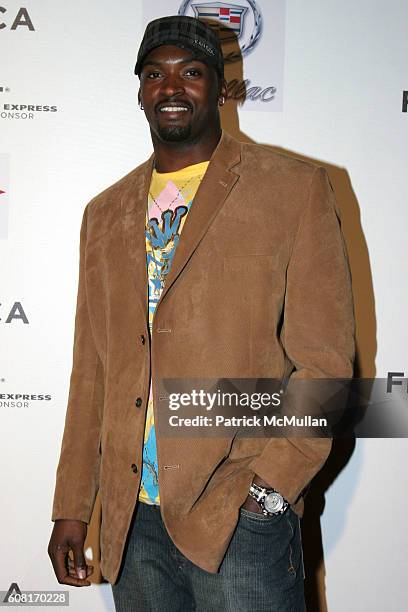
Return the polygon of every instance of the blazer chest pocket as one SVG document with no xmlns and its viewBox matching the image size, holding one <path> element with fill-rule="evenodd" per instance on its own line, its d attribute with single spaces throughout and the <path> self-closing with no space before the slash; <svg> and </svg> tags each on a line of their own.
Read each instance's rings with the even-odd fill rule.
<svg viewBox="0 0 408 612">
<path fill-rule="evenodd" d="M 223 270 L 225 278 L 232 277 L 236 280 L 238 276 L 253 277 L 261 277 L 277 269 L 277 254 L 253 254 L 251 255 L 238 255 L 224 256 L 223 265 Z"/>
</svg>

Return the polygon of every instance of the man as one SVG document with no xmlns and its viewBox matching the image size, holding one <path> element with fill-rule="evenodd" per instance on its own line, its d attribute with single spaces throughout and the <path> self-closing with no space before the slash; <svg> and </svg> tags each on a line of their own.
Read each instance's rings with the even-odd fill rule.
<svg viewBox="0 0 408 612">
<path fill-rule="evenodd" d="M 212 29 L 191 17 L 172 16 L 148 24 L 134 69 L 140 78 L 139 102 L 149 124 L 154 151 L 150 159 L 94 199 L 85 208 L 81 230 L 79 282 L 72 371 L 66 421 L 57 478 L 52 518 L 55 523 L 48 550 L 59 582 L 76 586 L 88 585 L 92 567 L 85 563 L 83 546 L 98 488 L 102 503 L 101 572 L 112 585 L 116 610 L 304 611 L 303 581 L 304 577 L 300 531 L 304 491 L 329 454 L 331 441 L 323 438 L 198 437 L 184 438 L 155 436 L 160 400 L 157 380 L 171 378 L 351 378 L 354 355 L 354 323 L 349 270 L 332 190 L 323 168 L 275 154 L 265 147 L 240 143 L 221 130 L 219 112 L 226 99 L 222 52 Z"/>
</svg>

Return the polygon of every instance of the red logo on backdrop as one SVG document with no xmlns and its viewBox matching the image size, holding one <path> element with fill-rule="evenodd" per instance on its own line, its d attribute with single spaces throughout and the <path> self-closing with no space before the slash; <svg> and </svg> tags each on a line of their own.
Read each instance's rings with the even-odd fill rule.
<svg viewBox="0 0 408 612">
<path fill-rule="evenodd" d="M 0 195 L 6 192 L 0 188 Z"/>
<path fill-rule="evenodd" d="M 238 24 L 234 27 L 240 31 L 241 19 L 241 15 L 245 12 L 244 8 L 235 9 L 219 7 L 219 14 L 218 18 L 222 21 L 233 24 Z"/>
<path fill-rule="evenodd" d="M 193 4 L 192 7 L 197 18 L 202 19 L 210 18 L 218 22 L 218 27 L 216 27 L 214 22 L 210 24 L 218 31 L 219 38 L 224 42 L 230 39 L 234 40 L 234 34 L 239 38 L 242 34 L 243 24 L 244 18 L 247 8 L 242 6 L 219 2 L 204 4 Z"/>
</svg>

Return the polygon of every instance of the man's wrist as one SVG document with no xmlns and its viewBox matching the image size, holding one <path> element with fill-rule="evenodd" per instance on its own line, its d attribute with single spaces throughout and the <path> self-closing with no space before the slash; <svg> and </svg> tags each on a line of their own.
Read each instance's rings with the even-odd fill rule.
<svg viewBox="0 0 408 612">
<path fill-rule="evenodd" d="M 272 486 L 257 475 L 255 474 L 253 479 L 252 482 L 252 483 L 264 488 L 273 488 Z"/>
<path fill-rule="evenodd" d="M 248 489 L 248 494 L 243 506 L 246 510 L 255 512 L 261 514 L 263 513 L 263 507 L 254 497 Z M 254 475 L 251 485 L 254 485 L 263 489 L 272 490 L 276 491 L 269 483 L 265 481 L 260 477 L 254 473 Z M 289 505 L 289 503 L 282 495 L 284 506 Z M 280 495 L 279 491 L 276 492 Z"/>
<path fill-rule="evenodd" d="M 255 503 L 260 512 L 267 515 L 272 514 L 280 514 L 286 511 L 290 504 L 283 496 L 283 495 L 268 483 L 255 474 L 250 488 L 245 506 L 247 509 L 251 509 L 248 506 Z"/>
</svg>

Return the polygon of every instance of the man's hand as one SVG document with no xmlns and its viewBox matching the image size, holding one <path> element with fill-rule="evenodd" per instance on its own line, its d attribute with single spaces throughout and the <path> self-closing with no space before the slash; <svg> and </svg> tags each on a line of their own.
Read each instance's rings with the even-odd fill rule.
<svg viewBox="0 0 408 612">
<path fill-rule="evenodd" d="M 255 500 L 255 499 L 248 494 L 248 495 L 242 507 L 243 508 L 249 511 L 261 514 L 262 511 L 259 505 Z M 268 488 L 273 488 L 269 484 L 256 475 L 255 475 L 252 482 L 257 485 L 261 487 Z"/>
<path fill-rule="evenodd" d="M 60 519 L 55 521 L 54 526 L 48 547 L 48 551 L 54 570 L 56 576 L 59 583 L 74 586 L 89 586 L 91 583 L 86 578 L 93 573 L 93 566 L 87 565 L 85 560 L 84 551 L 84 544 L 87 532 L 87 524 L 79 520 L 70 520 Z M 74 560 L 71 559 L 68 554 L 71 549 L 73 553 Z"/>
</svg>

